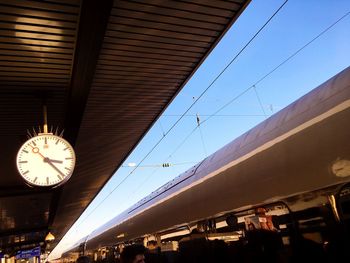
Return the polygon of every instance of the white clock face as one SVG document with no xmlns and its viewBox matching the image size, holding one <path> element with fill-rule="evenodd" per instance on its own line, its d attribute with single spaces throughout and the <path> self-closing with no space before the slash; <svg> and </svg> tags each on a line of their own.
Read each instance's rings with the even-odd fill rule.
<svg viewBox="0 0 350 263">
<path fill-rule="evenodd" d="M 65 140 L 61 137 L 50 134 L 41 134 L 26 141 L 20 149 L 17 155 L 17 168 L 20 174 L 28 184 L 38 186 L 52 186 L 60 184 L 68 180 L 72 174 L 75 166 L 76 159 L 73 147 Z"/>
</svg>

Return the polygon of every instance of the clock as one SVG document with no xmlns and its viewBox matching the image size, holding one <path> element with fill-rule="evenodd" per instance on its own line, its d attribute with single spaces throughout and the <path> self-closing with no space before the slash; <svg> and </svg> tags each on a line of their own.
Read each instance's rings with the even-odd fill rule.
<svg viewBox="0 0 350 263">
<path fill-rule="evenodd" d="M 29 185 L 36 186 L 57 186 L 67 181 L 72 175 L 75 165 L 76 159 L 73 147 L 63 138 L 49 133 L 42 133 L 26 141 L 19 150 L 16 158 L 17 168 L 20 174 Z"/>
</svg>

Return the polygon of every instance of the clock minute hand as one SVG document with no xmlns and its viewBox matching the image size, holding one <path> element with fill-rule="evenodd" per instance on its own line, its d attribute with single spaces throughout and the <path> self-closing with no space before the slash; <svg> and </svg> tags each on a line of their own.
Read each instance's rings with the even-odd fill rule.
<svg viewBox="0 0 350 263">
<path fill-rule="evenodd" d="M 61 176 L 65 177 L 65 174 L 60 171 L 53 163 L 52 160 L 51 160 L 47 157 L 43 156 L 40 152 L 38 147 L 34 147 L 30 145 L 32 148 L 33 153 L 36 153 L 40 155 L 43 159 L 43 161 L 47 163 L 55 169 Z M 55 162 L 59 162 L 61 161 L 53 160 Z"/>
<path fill-rule="evenodd" d="M 53 161 L 48 158 L 46 156 L 44 159 L 44 163 L 45 162 L 52 166 L 61 176 L 65 177 L 65 174 L 60 171 L 52 162 Z"/>
</svg>

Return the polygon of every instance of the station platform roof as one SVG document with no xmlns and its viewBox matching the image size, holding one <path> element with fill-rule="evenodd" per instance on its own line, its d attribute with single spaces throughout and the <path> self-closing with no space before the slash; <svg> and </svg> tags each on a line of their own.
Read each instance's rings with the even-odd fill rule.
<svg viewBox="0 0 350 263">
<path fill-rule="evenodd" d="M 52 242 L 51 249 L 58 243 L 150 128 L 171 101 L 191 77 L 228 29 L 250 2 L 246 0 L 216 1 L 204 0 L 165 1 L 111 0 L 98 1 L 90 0 L 54 0 L 40 1 L 18 0 L 7 1 L 0 0 L 0 168 L 0 249 L 7 253 L 40 245 L 45 248 L 45 236 L 49 231 L 57 238 Z M 46 101 L 49 128 L 64 130 L 63 137 L 73 145 L 77 156 L 77 163 L 71 179 L 64 185 L 53 189 L 29 187 L 20 176 L 16 168 L 16 154 L 27 138 L 27 130 L 31 133 L 42 124 L 43 100 Z"/>
</svg>

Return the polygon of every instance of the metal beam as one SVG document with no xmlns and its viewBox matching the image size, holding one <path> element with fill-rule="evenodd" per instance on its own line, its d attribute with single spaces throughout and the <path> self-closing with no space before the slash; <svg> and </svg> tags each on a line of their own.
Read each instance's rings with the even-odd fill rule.
<svg viewBox="0 0 350 263">
<path fill-rule="evenodd" d="M 83 0 L 80 13 L 80 17 L 77 41 L 76 43 L 71 82 L 69 90 L 67 90 L 66 99 L 67 100 L 64 126 L 65 130 L 64 137 L 74 146 L 78 136 L 80 126 L 84 112 L 91 86 L 100 51 L 103 41 L 109 18 L 113 5 L 113 0 L 95 1 L 97 0 Z M 50 229 L 53 223 L 62 193 L 64 187 L 56 188 L 51 201 L 48 223 Z M 54 245 L 61 240 L 58 237 L 53 244 Z M 57 233 L 61 235 L 65 233 Z"/>
<path fill-rule="evenodd" d="M 70 88 L 67 95 L 68 100 L 65 123 L 65 137 L 73 146 L 77 138 L 81 122 L 87 101 L 96 67 L 100 51 L 103 41 L 109 18 L 113 4 L 112 0 L 97 1 L 95 0 L 84 0 L 82 3 L 77 41 L 76 45 L 71 84 Z"/>
</svg>

